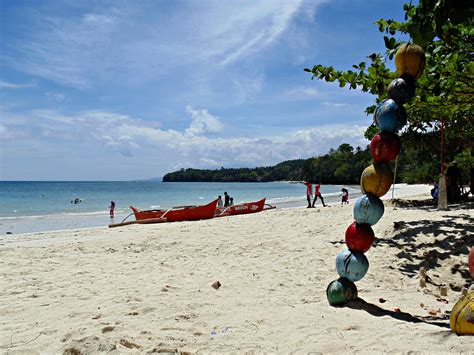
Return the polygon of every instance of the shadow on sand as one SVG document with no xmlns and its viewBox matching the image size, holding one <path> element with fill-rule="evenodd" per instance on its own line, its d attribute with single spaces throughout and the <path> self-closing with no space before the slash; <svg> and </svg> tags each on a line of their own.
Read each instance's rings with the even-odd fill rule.
<svg viewBox="0 0 474 355">
<path fill-rule="evenodd" d="M 415 276 L 423 266 L 427 270 L 432 270 L 441 266 L 440 262 L 453 256 L 466 255 L 466 265 L 456 264 L 451 267 L 451 274 L 459 274 L 464 281 L 464 284 L 449 284 L 450 288 L 455 291 L 459 291 L 464 287 L 468 287 L 472 281 L 467 265 L 467 258 L 470 248 L 474 246 L 474 218 L 461 211 L 474 208 L 474 203 L 470 202 L 458 207 L 459 214 L 455 216 L 445 215 L 443 220 L 434 221 L 429 219 L 407 222 L 402 221 L 394 222 L 394 229 L 387 238 L 379 238 L 375 241 L 374 246 L 387 245 L 392 248 L 401 249 L 396 255 L 402 262 L 397 268 L 404 274 L 411 277 Z M 420 235 L 431 235 L 430 242 L 417 240 Z M 433 210 L 433 207 L 403 207 L 398 208 L 425 208 Z M 436 285 L 431 279 L 427 281 Z"/>
<path fill-rule="evenodd" d="M 423 323 L 432 325 L 444 328 L 450 329 L 449 320 L 448 316 L 443 317 L 443 316 L 436 317 L 432 316 L 426 317 L 420 317 L 414 316 L 406 312 L 398 311 L 393 311 L 384 309 L 376 305 L 367 302 L 361 298 L 357 298 L 356 300 L 349 302 L 341 307 L 345 307 L 357 310 L 363 310 L 372 315 L 378 317 L 388 316 L 393 318 L 399 320 L 412 323 Z"/>
</svg>

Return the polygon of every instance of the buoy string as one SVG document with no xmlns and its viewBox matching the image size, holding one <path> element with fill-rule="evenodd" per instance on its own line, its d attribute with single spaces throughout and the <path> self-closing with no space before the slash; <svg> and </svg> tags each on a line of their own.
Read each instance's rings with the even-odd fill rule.
<svg viewBox="0 0 474 355">
<path fill-rule="evenodd" d="M 344 259 L 345 272 L 347 273 L 350 262 L 350 258 L 352 257 L 352 252 L 350 252 Z"/>
</svg>

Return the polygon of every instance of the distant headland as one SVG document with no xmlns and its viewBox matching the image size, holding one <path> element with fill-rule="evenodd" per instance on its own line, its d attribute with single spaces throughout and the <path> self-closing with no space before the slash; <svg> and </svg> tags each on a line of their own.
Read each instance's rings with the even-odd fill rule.
<svg viewBox="0 0 474 355">
<path fill-rule="evenodd" d="M 298 159 L 285 161 L 274 166 L 250 168 L 222 168 L 214 170 L 202 169 L 192 169 L 194 168 L 183 169 L 166 174 L 162 179 L 163 182 L 263 182 L 278 181 L 301 180 L 305 159 Z"/>
<path fill-rule="evenodd" d="M 369 146 L 363 148 L 359 147 L 355 148 L 345 142 L 336 149 L 330 149 L 327 154 L 306 159 L 287 160 L 272 166 L 249 168 L 222 168 L 213 170 L 189 168 L 168 173 L 162 177 L 162 182 L 261 182 L 284 181 L 297 181 L 306 180 L 326 184 L 355 185 L 359 184 L 362 171 L 373 162 Z M 436 162 L 417 159 L 416 151 L 419 155 L 420 146 L 405 144 L 405 149 L 398 158 L 397 163 L 391 161 L 392 170 L 396 172 L 396 180 L 403 183 L 416 184 L 431 183 L 439 173 L 439 167 Z"/>
<path fill-rule="evenodd" d="M 287 160 L 272 166 L 249 168 L 222 168 L 213 170 L 188 168 L 168 173 L 162 179 L 163 182 L 261 182 L 284 181 L 296 181 L 307 180 L 327 184 L 358 184 L 361 172 L 364 168 L 371 160 L 371 156 L 368 146 L 364 149 L 358 147 L 354 149 L 350 144 L 342 144 L 336 149 L 332 149 L 325 155 L 304 159 Z"/>
</svg>

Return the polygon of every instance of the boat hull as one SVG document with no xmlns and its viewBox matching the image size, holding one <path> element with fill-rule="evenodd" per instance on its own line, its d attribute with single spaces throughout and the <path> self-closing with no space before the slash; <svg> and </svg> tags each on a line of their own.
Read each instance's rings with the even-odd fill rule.
<svg viewBox="0 0 474 355">
<path fill-rule="evenodd" d="M 140 220 L 147 220 L 154 219 L 157 221 L 154 223 L 165 222 L 170 222 L 189 221 L 213 218 L 217 203 L 217 199 L 206 205 L 186 207 L 179 208 L 175 208 L 168 210 L 154 210 L 142 211 L 136 208 L 131 206 L 133 212 L 137 221 Z"/>
<path fill-rule="evenodd" d="M 260 212 L 264 209 L 266 198 L 260 200 L 255 202 L 244 203 L 223 208 L 216 208 L 216 217 L 244 214 L 255 213 Z"/>
</svg>

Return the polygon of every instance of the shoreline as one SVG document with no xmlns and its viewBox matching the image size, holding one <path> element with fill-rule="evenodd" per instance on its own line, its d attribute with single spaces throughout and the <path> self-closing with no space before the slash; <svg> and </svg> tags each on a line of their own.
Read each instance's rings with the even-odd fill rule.
<svg viewBox="0 0 474 355">
<path fill-rule="evenodd" d="M 110 220 L 107 210 L 102 213 L 98 212 L 79 214 L 57 214 L 37 216 L 8 217 L 0 220 L 0 239 L 13 235 L 28 234 L 42 232 L 69 230 L 106 227 L 108 224 L 121 222 L 131 212 L 116 211 L 115 218 Z M 429 185 L 420 184 L 416 185 L 399 184 L 395 184 L 395 198 L 397 198 L 429 192 Z M 270 203 L 280 209 L 285 208 L 299 208 L 306 207 L 306 199 L 303 195 L 301 198 L 293 198 L 287 201 L 279 201 L 273 202 L 270 198 Z M 340 200 L 339 193 L 332 193 L 323 197 L 326 203 L 331 206 L 340 204 Z M 349 201 L 352 205 L 357 198 L 362 195 L 358 186 L 348 185 L 351 190 Z M 382 199 L 382 200 L 391 199 L 392 193 L 392 188 Z M 321 200 L 316 201 L 316 207 L 321 207 Z"/>
</svg>

